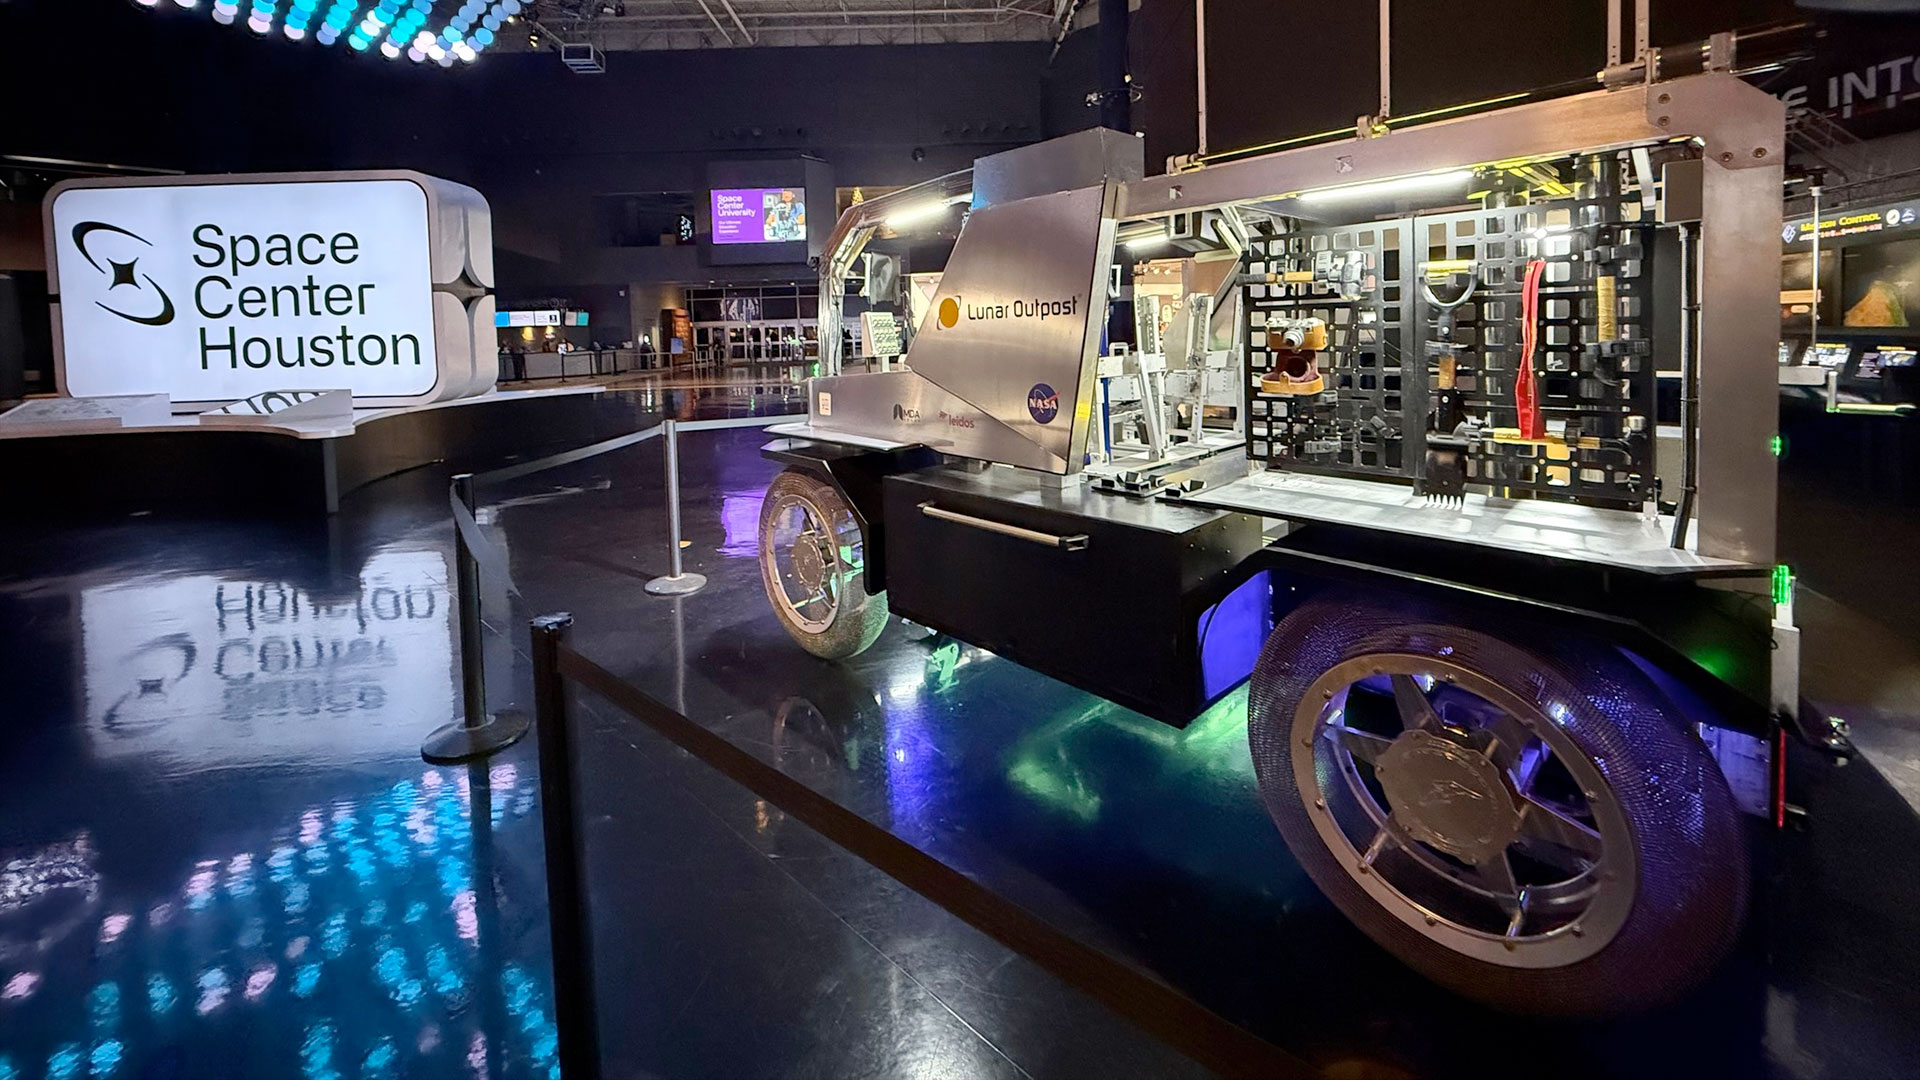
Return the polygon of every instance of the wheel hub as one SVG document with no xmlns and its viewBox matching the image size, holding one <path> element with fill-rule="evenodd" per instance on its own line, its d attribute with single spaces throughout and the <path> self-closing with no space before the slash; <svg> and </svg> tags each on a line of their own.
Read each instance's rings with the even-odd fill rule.
<svg viewBox="0 0 1920 1080">
<path fill-rule="evenodd" d="M 815 538 L 810 534 L 803 534 L 795 544 L 792 555 L 794 571 L 803 587 L 809 590 L 817 590 L 826 577 L 826 561 Z"/>
<path fill-rule="evenodd" d="M 1392 821 L 1412 838 L 1476 867 L 1503 853 L 1520 834 L 1522 815 L 1500 768 L 1481 751 L 1441 735 L 1420 729 L 1401 732 L 1379 756 L 1375 772 L 1390 805 Z"/>
</svg>

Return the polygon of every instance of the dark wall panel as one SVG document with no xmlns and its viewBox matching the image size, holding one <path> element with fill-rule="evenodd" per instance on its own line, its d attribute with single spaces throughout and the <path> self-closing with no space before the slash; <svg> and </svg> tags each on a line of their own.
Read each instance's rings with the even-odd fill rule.
<svg viewBox="0 0 1920 1080">
<path fill-rule="evenodd" d="M 593 198 L 607 193 L 677 191 L 704 194 L 710 162 L 814 156 L 828 162 L 839 185 L 912 183 L 969 165 L 975 157 L 1089 125 L 1093 110 L 1075 107 L 1093 87 L 1091 34 L 1075 34 L 1052 67 L 1048 43 L 614 53 L 603 76 L 576 76 L 552 53 L 494 54 L 448 70 L 271 38 L 213 24 L 204 11 L 142 10 L 123 0 L 19 0 L 0 4 L 0 153 L 212 172 L 408 167 L 474 185 L 494 208 L 503 299 L 564 295 L 575 286 L 636 281 L 791 280 L 795 267 L 706 267 L 695 247 L 623 248 L 607 246 L 595 226 Z M 831 192 L 811 195 L 822 228 L 831 227 Z"/>
</svg>

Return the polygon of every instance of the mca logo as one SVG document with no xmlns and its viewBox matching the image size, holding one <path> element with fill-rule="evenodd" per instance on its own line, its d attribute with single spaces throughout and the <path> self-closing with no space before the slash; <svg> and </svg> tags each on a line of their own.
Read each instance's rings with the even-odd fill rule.
<svg viewBox="0 0 1920 1080">
<path fill-rule="evenodd" d="M 951 329 L 959 322 L 961 311 L 959 297 L 949 296 L 940 301 L 937 312 L 937 325 L 943 329 Z"/>
<path fill-rule="evenodd" d="M 86 221 L 75 225 L 71 235 L 75 246 L 93 269 L 112 278 L 107 288 L 108 299 L 116 299 L 115 291 L 123 286 L 131 286 L 132 294 L 115 302 L 133 310 L 123 310 L 104 301 L 96 301 L 97 307 L 136 324 L 159 326 L 170 324 L 175 316 L 174 304 L 166 292 L 150 275 L 138 272 L 137 266 L 141 253 L 135 244 L 150 248 L 151 242 L 123 228 L 99 221 Z M 144 312 L 152 309 L 155 296 L 159 309 L 150 315 Z M 132 256 L 124 261 L 113 258 L 115 254 Z M 150 286 L 152 297 L 144 301 L 138 299 L 147 295 Z"/>
<path fill-rule="evenodd" d="M 1037 423 L 1046 424 L 1055 419 L 1059 412 L 1059 398 L 1057 393 L 1049 384 L 1039 383 L 1030 388 L 1027 404 L 1030 414 Z"/>
<path fill-rule="evenodd" d="M 919 423 L 921 419 L 921 414 L 918 409 L 912 408 L 896 403 L 893 407 L 892 414 L 895 421 L 907 423 Z"/>
</svg>

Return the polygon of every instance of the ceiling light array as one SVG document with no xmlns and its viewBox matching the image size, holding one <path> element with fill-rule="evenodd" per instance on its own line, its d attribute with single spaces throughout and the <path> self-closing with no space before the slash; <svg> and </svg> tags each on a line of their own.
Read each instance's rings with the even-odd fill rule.
<svg viewBox="0 0 1920 1080">
<path fill-rule="evenodd" d="M 331 47 L 343 39 L 351 50 L 363 53 L 374 47 L 388 59 L 408 58 L 416 62 L 432 60 L 445 68 L 457 60 L 471 62 L 494 41 L 499 30 L 521 13 L 526 0 L 463 0 L 437 31 L 426 27 L 436 5 L 444 0 L 212 0 L 211 13 L 215 21 L 227 26 L 244 17 L 245 25 L 256 34 L 268 35 L 277 24 L 286 39 L 297 41 L 310 37 L 317 42 Z M 177 7 L 196 9 L 202 0 L 171 0 Z M 163 0 L 133 0 L 142 7 L 159 7 Z"/>
</svg>

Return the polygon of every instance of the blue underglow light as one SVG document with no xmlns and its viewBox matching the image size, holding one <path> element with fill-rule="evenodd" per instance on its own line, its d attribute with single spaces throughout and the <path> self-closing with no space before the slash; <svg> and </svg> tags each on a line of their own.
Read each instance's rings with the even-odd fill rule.
<svg viewBox="0 0 1920 1080">
<path fill-rule="evenodd" d="M 327 957 L 336 959 L 343 954 L 348 944 L 350 934 L 344 912 L 334 912 L 321 927 L 321 947 Z"/>
<path fill-rule="evenodd" d="M 307 1080 L 341 1080 L 341 1074 L 333 1066 L 335 1043 L 335 1030 L 332 1024 L 323 1022 L 309 1026 L 300 1050 L 303 1074 Z"/>
<path fill-rule="evenodd" d="M 169 1012 L 177 1002 L 177 993 L 171 981 L 161 974 L 156 973 L 149 976 L 147 982 L 147 998 L 149 1011 L 156 1016 L 162 1016 Z"/>
<path fill-rule="evenodd" d="M 118 1025 L 120 1018 L 120 1008 L 121 994 L 118 985 L 112 982 L 99 983 L 89 992 L 86 1006 L 90 1023 L 96 1030 L 109 1031 Z"/>
<path fill-rule="evenodd" d="M 10 1057 L 4 1054 L 0 1054 L 0 1080 L 18 1080 L 19 1074 Z"/>
<path fill-rule="evenodd" d="M 231 980 L 225 971 L 214 966 L 202 972 L 197 981 L 197 986 L 201 994 L 196 1003 L 196 1011 L 203 1016 L 210 1014 L 224 1005 L 231 989 Z"/>
<path fill-rule="evenodd" d="M 318 985 L 322 971 L 320 964 L 311 962 L 301 966 L 296 970 L 292 985 L 292 990 L 296 997 L 303 999 L 310 997 Z"/>
<path fill-rule="evenodd" d="M 116 1039 L 108 1039 L 95 1045 L 89 1056 L 89 1064 L 91 1075 L 97 1078 L 110 1076 L 116 1071 L 125 1053 L 124 1043 Z"/>
<path fill-rule="evenodd" d="M 395 1075 L 395 1069 L 399 1056 L 393 1040 L 389 1038 L 381 1038 L 367 1054 L 362 1064 L 361 1073 L 362 1080 L 391 1080 Z"/>
<path fill-rule="evenodd" d="M 427 975 L 432 982 L 434 991 L 451 1006 L 458 1007 L 466 1001 L 466 984 L 446 947 L 436 944 L 429 949 L 426 958 Z"/>
<path fill-rule="evenodd" d="M 47 1080 L 70 1080 L 78 1076 L 84 1059 L 78 1043 L 68 1043 L 60 1046 L 49 1056 L 46 1071 Z"/>
</svg>

